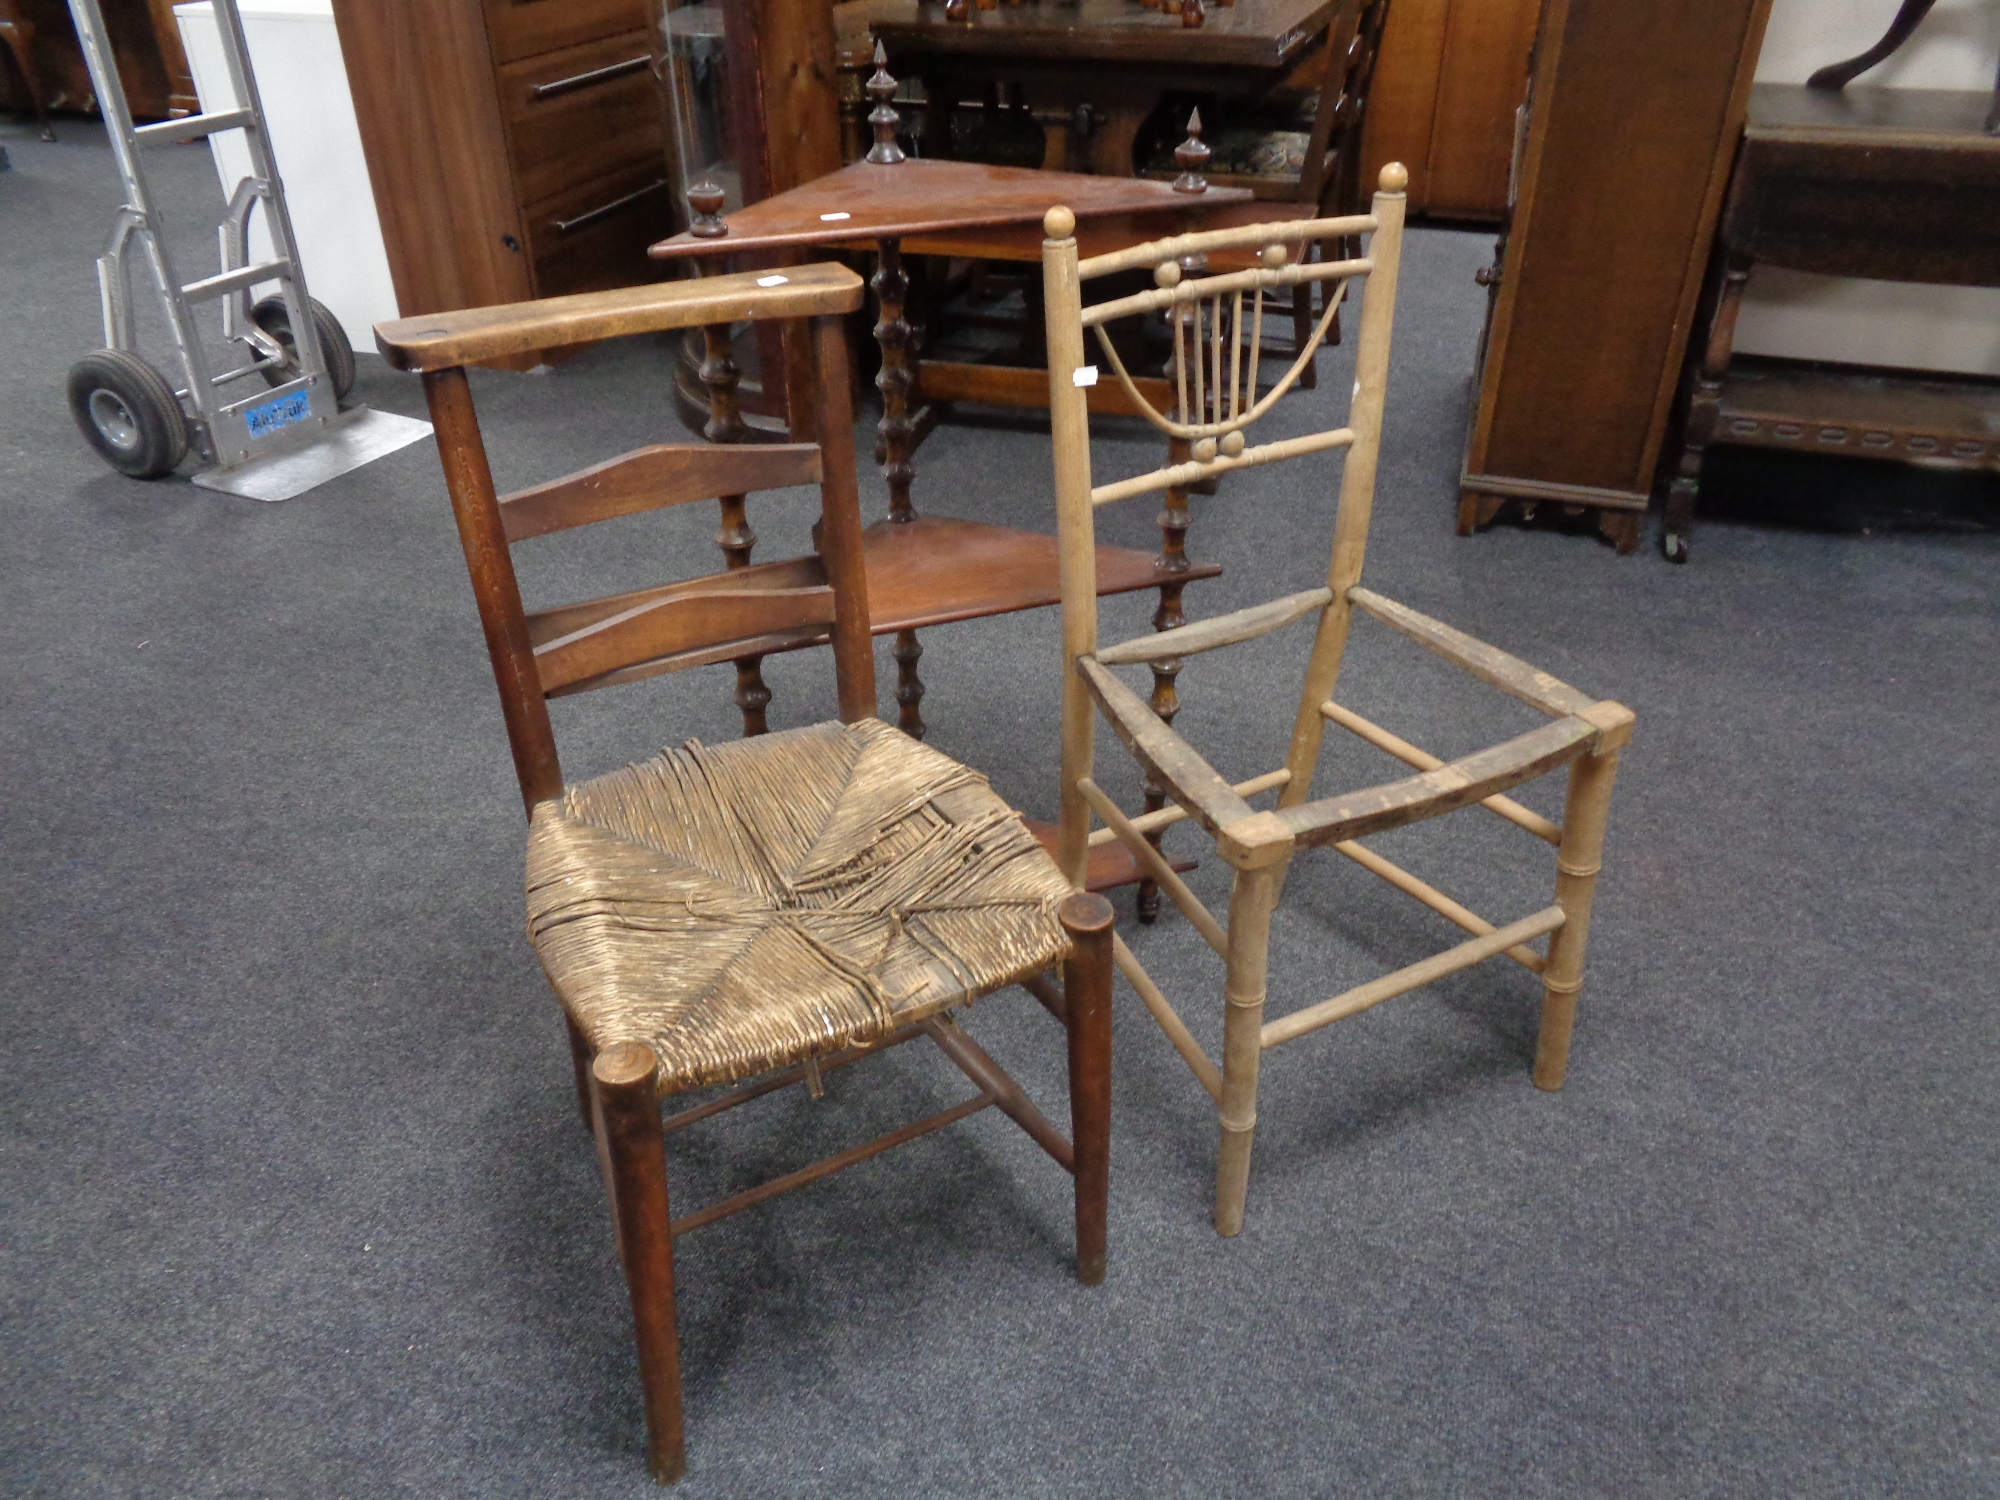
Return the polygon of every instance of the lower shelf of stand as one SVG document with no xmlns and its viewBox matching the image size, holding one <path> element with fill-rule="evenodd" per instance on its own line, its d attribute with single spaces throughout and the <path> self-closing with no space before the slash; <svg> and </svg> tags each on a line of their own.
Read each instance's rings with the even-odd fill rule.
<svg viewBox="0 0 2000 1500">
<path fill-rule="evenodd" d="M 907 523 L 880 521 L 865 529 L 864 543 L 872 632 L 882 634 L 1060 604 L 1057 542 L 1055 536 L 964 520 L 924 516 Z M 1096 551 L 1097 591 L 1100 596 L 1154 588 L 1167 581 L 1190 581 L 1220 576 L 1219 564 L 1196 564 L 1173 576 L 1157 567 L 1153 556 L 1133 549 L 1100 546 Z"/>
<path fill-rule="evenodd" d="M 1102 892 L 1137 883 L 1146 877 L 1129 852 L 1120 844 L 1114 842 L 1090 848 L 1086 873 L 1086 889 L 1093 892 Z M 1053 858 L 1056 852 L 1058 829 L 1056 824 L 1022 816 L 1022 821 Z M 1197 861 L 1170 857 L 1168 862 L 1174 871 L 1184 873 L 1197 868 Z"/>
<path fill-rule="evenodd" d="M 1865 367 L 1807 363 L 1743 356 L 1734 361 L 1724 378 L 1712 443 L 1846 454 L 1971 468 L 2000 468 L 2000 383 L 1988 377 L 1957 377 Z"/>
</svg>

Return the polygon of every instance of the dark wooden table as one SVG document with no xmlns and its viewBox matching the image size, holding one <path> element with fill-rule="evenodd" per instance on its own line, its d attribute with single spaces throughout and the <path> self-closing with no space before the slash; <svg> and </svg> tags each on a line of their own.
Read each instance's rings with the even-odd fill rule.
<svg viewBox="0 0 2000 1500">
<path fill-rule="evenodd" d="M 1149 9 L 1132 0 L 1042 0 L 974 11 L 966 22 L 947 21 L 943 4 L 884 0 L 872 9 L 871 28 L 899 73 L 921 75 L 929 104 L 930 132 L 949 120 L 955 100 L 980 95 L 989 81 L 1018 83 L 1045 132 L 1044 168 L 1129 176 L 1135 137 L 1164 94 L 1174 90 L 1250 97 L 1266 92 L 1322 41 L 1336 0 L 1239 0 L 1232 6 L 1211 5 L 1202 27 L 1185 27 L 1179 15 Z M 932 155 L 948 155 L 948 147 L 932 146 Z"/>
<path fill-rule="evenodd" d="M 1993 98 L 1985 92 L 1852 87 L 1839 91 L 1760 83 L 1752 91 L 1743 144 L 1732 178 L 1707 292 L 1707 334 L 1691 361 L 1691 388 L 1679 464 L 1668 497 L 1663 549 L 1673 561 L 1685 560 L 1697 502 L 1702 455 L 1714 443 L 1855 455 L 1970 468 L 2000 468 L 2000 381 L 1791 360 L 1732 358 L 1737 310 L 1751 270 L 1760 263 L 1826 275 L 1965 286 L 2000 286 L 2000 141 L 1984 129 Z"/>
</svg>

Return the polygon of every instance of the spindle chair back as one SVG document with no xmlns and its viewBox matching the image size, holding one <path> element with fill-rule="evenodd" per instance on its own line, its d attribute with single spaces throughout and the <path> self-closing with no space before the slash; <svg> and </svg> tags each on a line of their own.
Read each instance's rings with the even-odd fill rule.
<svg viewBox="0 0 2000 1500">
<path fill-rule="evenodd" d="M 1225 962 L 1223 1060 L 1218 1068 L 1123 941 L 1114 941 L 1114 960 L 1219 1108 L 1216 1228 L 1234 1235 L 1244 1218 L 1261 1052 L 1500 953 L 1542 975 L 1544 996 L 1533 1078 L 1547 1090 L 1563 1081 L 1613 775 L 1634 718 L 1621 704 L 1591 698 L 1512 657 L 1360 586 L 1380 444 L 1408 174 L 1394 163 L 1383 169 L 1370 214 L 1193 233 L 1079 261 L 1072 217 L 1060 207 L 1047 215 L 1044 258 L 1054 456 L 1063 585 L 1064 658 L 1059 866 L 1077 882 L 1091 845 L 1115 839 L 1131 851 Z M 1343 461 L 1326 584 L 1206 621 L 1100 647 L 1093 578 L 1096 510 L 1117 501 L 1241 469 L 1339 452 Z M 1473 935 L 1457 947 L 1268 1022 L 1264 1018 L 1269 920 L 1294 853 L 1328 845 Z M 1316 632 L 1282 766 L 1232 786 L 1110 670 L 1252 642 L 1304 619 Z M 1354 612 L 1370 615 L 1485 682 L 1551 716 L 1548 726 L 1446 764 L 1333 700 Z M 1477 804 L 1557 847 L 1554 902 L 1505 926 L 1491 923 L 1361 843 L 1364 837 Z M 1365 282 L 1352 397 L 1345 426 L 1252 445 L 1248 431 L 1301 376 L 1350 286 Z M 1086 392 L 1100 378 L 1084 347 L 1088 330 L 1111 373 L 1153 426 L 1190 447 L 1191 459 L 1129 478 L 1094 480 Z M 1311 798 L 1325 723 L 1333 722 L 1420 771 L 1410 778 L 1332 797 Z M 1257 378 L 1266 291 L 1326 283 L 1325 309 L 1290 368 L 1266 391 Z M 1183 819 L 1199 824 L 1234 871 L 1227 923 L 1214 917 L 1146 838 Z M 1173 411 L 1148 406 L 1126 370 L 1106 325 L 1163 311 L 1173 327 Z M 1145 769 L 1167 788 L 1172 805 L 1154 814 L 1128 818 L 1094 781 L 1095 724 L 1099 714 Z M 1559 826 L 1503 795 L 1510 787 L 1568 765 L 1565 821 Z M 1261 245 L 1261 266 L 1198 280 L 1183 279 L 1182 258 Z M 1085 306 L 1083 285 L 1110 272 L 1153 266 L 1156 288 Z M 1276 790 L 1276 809 L 1255 811 L 1247 798 Z M 1364 254 L 1333 253 L 1365 235 Z M 1328 252 L 1319 260 L 1303 252 L 1315 241 Z M 1546 954 L 1527 945 L 1547 933 Z"/>
<path fill-rule="evenodd" d="M 394 367 L 421 372 L 528 815 L 528 933 L 566 1015 L 580 1112 L 597 1139 L 633 1309 L 652 1472 L 665 1483 L 684 1467 L 672 1239 L 992 1106 L 1007 1114 L 1075 1179 L 1078 1276 L 1088 1284 L 1104 1277 L 1109 1128 L 1110 907 L 1101 897 L 1073 892 L 1018 817 L 975 773 L 879 722 L 855 471 L 844 320 L 862 304 L 862 281 L 844 266 L 812 265 L 406 319 L 377 326 L 378 345 Z M 811 358 L 816 442 L 751 446 L 653 445 L 504 497 L 496 493 L 464 365 L 541 349 L 632 335 L 774 318 Z M 827 1072 L 917 1037 L 929 1037 L 979 1092 L 928 1118 L 675 1219 L 668 1211 L 664 1135 L 795 1082 L 819 1096 Z M 831 640 L 841 720 L 710 747 L 694 742 L 581 784 L 564 784 L 547 699 L 707 663 Z M 509 549 L 536 536 L 649 510 L 808 483 L 820 487 L 815 553 L 534 612 L 525 610 Z M 1065 1138 L 950 1014 L 965 1001 L 1018 982 L 1068 1030 L 1072 1134 Z M 730 1090 L 661 1120 L 661 1096 L 729 1086 Z"/>
</svg>

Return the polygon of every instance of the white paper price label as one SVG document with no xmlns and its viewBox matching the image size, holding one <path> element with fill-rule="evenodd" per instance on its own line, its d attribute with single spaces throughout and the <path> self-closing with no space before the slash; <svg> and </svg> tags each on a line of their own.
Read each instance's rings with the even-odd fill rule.
<svg viewBox="0 0 2000 1500">
<path fill-rule="evenodd" d="M 845 210 L 820 214 L 818 219 L 822 222 L 837 222 L 851 219 L 851 214 Z"/>
<path fill-rule="evenodd" d="M 1073 386 L 1080 388 L 1093 387 L 1098 382 L 1099 370 L 1095 365 L 1086 365 L 1073 371 Z"/>
<path fill-rule="evenodd" d="M 771 275 L 758 278 L 756 284 L 761 287 L 772 287 L 788 283 L 788 277 L 781 275 Z"/>
</svg>

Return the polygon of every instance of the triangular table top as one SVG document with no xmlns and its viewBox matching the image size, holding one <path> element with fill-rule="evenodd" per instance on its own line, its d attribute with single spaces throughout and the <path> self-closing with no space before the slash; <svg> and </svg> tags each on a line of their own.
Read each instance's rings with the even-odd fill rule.
<svg viewBox="0 0 2000 1500">
<path fill-rule="evenodd" d="M 1065 205 L 1079 218 L 1145 212 L 1202 214 L 1209 209 L 1251 200 L 1249 189 L 1209 187 L 1198 193 L 1181 192 L 1161 181 L 986 165 L 962 161 L 912 158 L 892 165 L 859 162 L 726 215 L 727 236 L 698 239 L 687 231 L 652 246 L 649 255 L 664 260 L 791 246 L 823 246 L 995 225 L 1038 222 L 1051 206 Z"/>
</svg>

